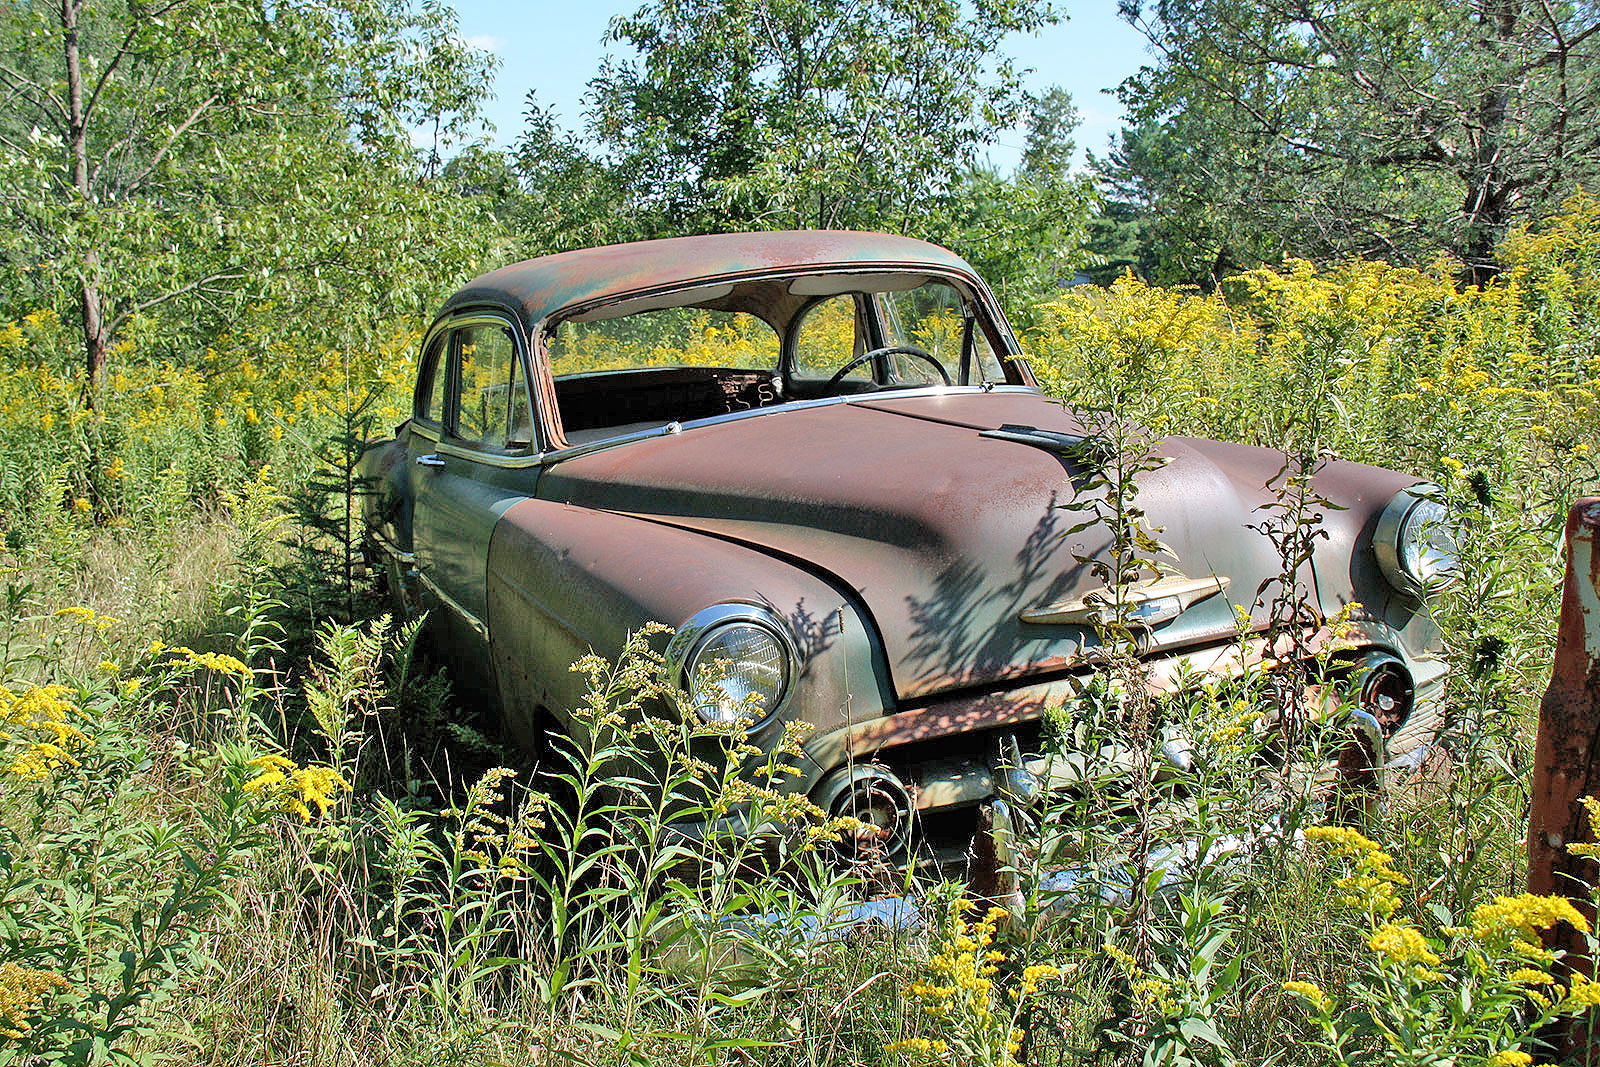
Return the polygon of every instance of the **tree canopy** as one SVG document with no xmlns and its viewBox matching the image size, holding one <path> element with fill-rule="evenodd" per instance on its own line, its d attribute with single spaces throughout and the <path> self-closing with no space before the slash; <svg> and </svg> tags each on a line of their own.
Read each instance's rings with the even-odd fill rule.
<svg viewBox="0 0 1600 1067">
<path fill-rule="evenodd" d="M 461 201 L 445 202 L 421 182 L 410 136 L 418 128 L 447 138 L 475 115 L 489 59 L 461 43 L 452 12 L 433 0 L 416 9 L 402 0 L 61 0 L 56 4 L 12 4 L 0 14 L 0 257 L 9 303 L 27 308 L 69 302 L 81 329 L 88 378 L 96 380 L 115 343 L 142 321 L 163 314 L 169 344 L 221 326 L 249 306 L 268 301 L 318 309 L 308 320 L 330 325 L 339 308 L 392 308 L 413 303 L 472 252 L 452 224 Z"/>
<path fill-rule="evenodd" d="M 1600 11 L 1593 3 L 1537 0 L 1474 0 L 1465 4 L 1383 0 L 1124 0 L 1124 15 L 1147 34 L 1157 59 L 1121 86 L 1131 123 L 1101 168 L 1113 197 L 1150 221 L 1166 277 L 1206 283 L 1233 269 L 1294 254 L 1326 259 L 1355 254 L 1421 263 L 1444 251 L 1461 261 L 1464 278 L 1481 282 L 1496 270 L 1494 246 L 1512 225 L 1553 212 L 1574 189 L 1600 180 L 1600 129 L 1589 119 L 1597 102 Z"/>
</svg>

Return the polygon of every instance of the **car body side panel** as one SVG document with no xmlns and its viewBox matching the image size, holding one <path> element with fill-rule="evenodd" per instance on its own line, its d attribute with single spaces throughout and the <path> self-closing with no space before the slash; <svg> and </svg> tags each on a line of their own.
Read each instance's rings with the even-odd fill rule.
<svg viewBox="0 0 1600 1067">
<path fill-rule="evenodd" d="M 357 477 L 362 487 L 361 504 L 367 531 L 380 541 L 382 549 L 395 554 L 412 552 L 412 499 L 409 482 L 408 451 L 400 438 L 390 438 L 369 442 L 358 463 Z M 403 424 L 396 433 L 403 436 L 408 430 Z"/>
<path fill-rule="evenodd" d="M 848 595 L 800 567 L 719 539 L 646 520 L 534 498 L 511 506 L 497 524 L 488 552 L 487 595 L 494 664 L 509 725 L 524 742 L 533 740 L 536 709 L 545 709 L 558 724 L 583 702 L 584 679 L 569 667 L 591 651 L 614 658 L 631 634 L 653 620 L 675 628 L 705 607 L 732 601 L 765 605 L 787 624 L 801 658 L 797 692 L 802 698 L 787 705 L 785 716 L 804 718 L 823 728 L 854 717 L 872 718 L 893 707 L 893 695 L 881 680 L 889 677 L 876 635 Z M 755 742 L 770 747 L 782 734 L 780 720 L 759 730 Z"/>
</svg>

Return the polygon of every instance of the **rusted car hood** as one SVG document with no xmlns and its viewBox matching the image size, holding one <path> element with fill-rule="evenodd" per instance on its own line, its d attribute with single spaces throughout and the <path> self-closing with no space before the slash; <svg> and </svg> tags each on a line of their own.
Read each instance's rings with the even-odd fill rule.
<svg viewBox="0 0 1600 1067">
<path fill-rule="evenodd" d="M 555 464 L 540 478 L 540 497 L 638 515 L 750 544 L 826 574 L 856 596 L 879 630 L 896 692 L 903 702 L 957 687 L 1010 682 L 1072 667 L 1096 638 L 1086 626 L 1022 622 L 1020 612 L 1070 599 L 1101 585 L 1075 557 L 1103 553 L 1109 539 L 1099 526 L 1068 536 L 1067 530 L 1092 517 L 1078 491 L 1086 473 L 1074 461 L 1040 447 L 983 436 L 981 431 L 1017 424 L 1077 435 L 1081 428 L 1063 407 L 1031 392 L 866 398 L 846 404 L 785 410 L 626 444 Z M 1139 502 L 1177 555 L 1176 567 L 1191 577 L 1226 575 L 1231 585 L 1155 631 L 1153 647 L 1173 648 L 1222 639 L 1234 632 L 1232 602 L 1251 603 L 1259 583 L 1280 568 L 1266 539 L 1245 529 L 1280 463 L 1271 451 L 1171 437 L 1159 449 L 1171 462 L 1141 476 Z"/>
</svg>

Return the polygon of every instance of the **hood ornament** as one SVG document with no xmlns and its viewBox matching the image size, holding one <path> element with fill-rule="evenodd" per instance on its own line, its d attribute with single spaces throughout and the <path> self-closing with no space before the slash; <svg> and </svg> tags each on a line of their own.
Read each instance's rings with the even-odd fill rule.
<svg viewBox="0 0 1600 1067">
<path fill-rule="evenodd" d="M 1169 622 L 1191 606 L 1227 589 L 1231 583 L 1230 577 L 1213 575 L 1200 578 L 1191 578 L 1179 575 L 1146 580 L 1123 587 L 1120 598 L 1128 625 L 1148 629 Z M 1117 610 L 1118 596 L 1114 588 L 1102 587 L 1065 601 L 1023 610 L 1019 615 L 1021 622 L 1042 625 L 1092 625 L 1114 619 Z"/>
</svg>

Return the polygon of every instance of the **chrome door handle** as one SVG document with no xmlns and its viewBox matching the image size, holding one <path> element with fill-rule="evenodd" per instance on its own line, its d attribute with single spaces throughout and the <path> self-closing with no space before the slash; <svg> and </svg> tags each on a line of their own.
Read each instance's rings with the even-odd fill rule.
<svg viewBox="0 0 1600 1067">
<path fill-rule="evenodd" d="M 445 460 L 437 454 L 428 454 L 417 457 L 416 462 L 419 466 L 434 468 L 443 468 L 445 465 Z"/>
</svg>

